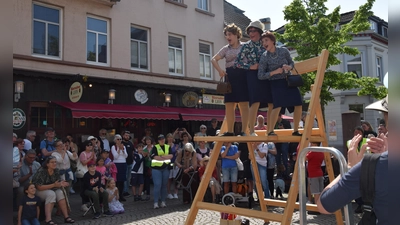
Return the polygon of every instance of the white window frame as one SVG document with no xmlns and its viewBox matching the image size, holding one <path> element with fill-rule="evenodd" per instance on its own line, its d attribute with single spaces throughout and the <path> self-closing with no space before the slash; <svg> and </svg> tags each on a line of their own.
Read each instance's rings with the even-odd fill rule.
<svg viewBox="0 0 400 225">
<path fill-rule="evenodd" d="M 383 26 L 382 27 L 382 36 L 386 37 L 387 39 L 388 37 L 388 28 Z M 386 31 L 386 36 L 385 33 L 385 29 Z"/>
<path fill-rule="evenodd" d="M 139 64 L 138 64 L 140 67 L 140 43 L 146 43 L 147 45 L 147 69 L 143 69 L 138 67 L 138 68 L 130 66 L 132 70 L 143 71 L 150 71 L 150 57 L 150 29 L 148 28 L 143 27 L 135 25 L 131 25 L 131 29 L 133 26 L 133 28 L 145 30 L 147 33 L 147 42 L 145 41 L 134 39 L 130 38 L 131 43 L 135 41 L 138 42 L 139 50 L 139 54 L 138 58 L 139 60 Z M 130 54 L 131 58 L 132 58 L 132 53 L 131 56 Z"/>
<path fill-rule="evenodd" d="M 383 62 L 383 57 L 379 55 L 376 55 L 375 60 L 376 58 L 376 76 L 379 80 L 379 83 L 383 83 L 383 75 L 384 77 L 383 70 L 383 64 L 382 66 Z M 379 73 L 380 71 L 380 75 L 379 77 Z"/>
<path fill-rule="evenodd" d="M 173 49 L 174 51 L 175 63 L 176 61 L 176 50 L 181 50 L 182 52 L 182 73 L 170 72 L 169 73 L 170 75 L 183 76 L 185 72 L 185 51 L 184 47 L 185 43 L 184 38 L 183 36 L 174 35 L 172 34 L 168 34 L 168 39 L 169 37 L 169 36 L 177 38 L 180 38 L 182 42 L 182 48 L 178 48 L 170 46 L 168 42 L 168 55 L 170 49 Z M 176 71 L 176 67 L 175 65 L 174 71 Z M 168 66 L 168 72 L 169 70 L 169 64 Z M 168 61 L 169 63 L 169 58 Z M 176 66 L 176 63 L 175 64 Z"/>
<path fill-rule="evenodd" d="M 31 52 L 32 56 L 33 56 L 42 58 L 62 60 L 63 51 L 62 53 L 63 45 L 63 39 L 62 41 L 63 33 L 62 34 L 63 28 L 62 26 L 63 22 L 63 12 L 62 8 L 54 6 L 52 6 L 37 2 L 32 2 L 32 29 L 31 48 Z M 34 18 L 34 5 L 42 6 L 45 7 L 58 10 L 59 12 L 59 25 L 58 23 L 59 29 L 59 56 L 55 56 L 47 55 L 48 47 L 47 36 L 48 38 L 48 24 L 58 25 L 55 23 Z M 34 45 L 33 41 L 34 25 L 34 21 L 42 22 L 46 24 L 46 31 L 45 44 L 46 42 L 45 50 L 45 54 L 34 53 L 33 50 Z"/>
<path fill-rule="evenodd" d="M 86 17 L 86 46 L 85 53 L 86 63 L 88 64 L 104 66 L 109 66 L 110 64 L 110 34 L 109 36 L 110 30 L 110 21 L 107 19 L 100 17 L 88 14 Z M 98 61 L 98 52 L 97 54 L 98 36 L 99 34 L 106 35 L 107 37 L 107 63 L 99 62 Z M 97 34 L 96 35 L 96 61 L 88 61 L 87 58 L 87 41 L 88 37 L 87 33 L 90 32 Z M 107 24 L 107 33 L 98 32 L 98 31 L 89 30 L 88 27 L 88 20 L 87 20 L 89 17 L 94 19 L 101 20 L 105 21 Z"/>
<path fill-rule="evenodd" d="M 355 56 L 350 55 L 346 55 L 345 59 L 346 61 L 346 70 L 347 72 L 351 72 L 353 71 L 348 71 L 348 65 L 361 65 L 361 74 L 358 75 L 360 78 L 364 76 L 364 62 L 363 64 L 364 60 L 364 53 L 360 51 L 360 54 L 357 54 L 360 55 L 361 61 L 351 62 L 349 62 L 350 59 L 356 57 L 357 55 Z"/>
<path fill-rule="evenodd" d="M 210 77 L 206 77 L 205 74 L 202 76 L 199 70 L 199 74 L 201 79 L 212 80 L 213 78 L 213 67 L 211 63 L 212 53 L 212 44 L 210 43 L 200 41 L 199 44 L 199 45 L 201 44 L 208 45 L 210 49 L 210 50 L 209 54 L 203 53 L 200 52 L 200 48 L 199 51 L 199 58 L 203 58 L 204 62 L 206 61 L 206 56 L 209 56 L 210 73 Z M 205 64 L 203 64 L 203 70 L 205 71 L 206 69 Z M 199 68 L 200 66 L 200 60 L 199 62 Z"/>
<path fill-rule="evenodd" d="M 371 20 L 369 21 L 370 23 L 370 29 L 372 30 L 376 33 L 378 33 L 378 26 L 377 22 Z"/>
<path fill-rule="evenodd" d="M 196 0 L 198 1 L 197 5 L 197 9 L 198 8 L 204 11 L 210 12 L 210 1 L 208 0 Z"/>
<path fill-rule="evenodd" d="M 180 3 L 183 3 L 183 0 L 170 0 L 172 1 Z"/>
</svg>

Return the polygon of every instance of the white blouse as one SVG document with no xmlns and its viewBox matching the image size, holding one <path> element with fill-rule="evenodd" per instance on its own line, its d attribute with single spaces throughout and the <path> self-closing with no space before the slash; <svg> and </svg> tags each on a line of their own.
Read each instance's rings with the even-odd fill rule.
<svg viewBox="0 0 400 225">
<path fill-rule="evenodd" d="M 66 151 L 66 153 L 64 156 L 64 158 L 62 158 L 62 156 L 59 152 L 55 151 L 53 151 L 52 154 L 56 159 L 57 163 L 57 168 L 61 170 L 65 170 L 70 168 L 70 159 L 75 161 L 79 158 L 78 157 L 76 154 L 74 158 L 74 154 L 69 151 Z"/>
<path fill-rule="evenodd" d="M 114 144 L 111 148 L 111 153 L 112 153 L 114 158 L 113 162 L 116 163 L 126 163 L 126 159 L 128 155 L 126 150 L 125 145 L 123 150 L 119 155 L 118 150 Z"/>
</svg>

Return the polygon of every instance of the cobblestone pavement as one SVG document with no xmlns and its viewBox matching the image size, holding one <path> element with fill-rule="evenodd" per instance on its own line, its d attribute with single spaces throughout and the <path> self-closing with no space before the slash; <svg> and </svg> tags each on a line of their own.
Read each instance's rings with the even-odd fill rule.
<svg viewBox="0 0 400 225">
<path fill-rule="evenodd" d="M 179 225 L 183 224 L 190 209 L 190 205 L 186 205 L 182 203 L 182 196 L 180 192 L 179 199 L 166 200 L 167 207 L 165 208 L 153 209 L 153 200 L 147 201 L 134 202 L 132 197 L 128 197 L 126 202 L 123 202 L 125 210 L 124 214 L 115 215 L 111 217 L 102 217 L 98 219 L 92 219 L 94 213 L 90 212 L 83 218 L 83 211 L 80 210 L 80 206 L 81 200 L 78 194 L 74 194 L 70 196 L 70 204 L 72 209 L 71 216 L 75 221 L 75 225 L 161 225 Z M 219 212 L 200 209 L 194 224 L 199 225 L 218 225 L 220 216 Z M 335 215 L 307 215 L 307 224 L 317 224 L 330 225 L 336 224 Z M 60 224 L 64 223 L 62 216 L 56 216 L 54 211 L 52 219 L 55 223 Z M 299 215 L 298 211 L 295 211 L 292 218 L 292 224 L 299 224 Z M 264 221 L 257 219 L 245 217 L 249 219 L 251 225 L 256 224 L 263 225 Z M 277 208 L 269 207 L 270 212 L 283 213 L 283 208 Z M 358 213 L 354 217 L 354 221 L 358 222 L 360 218 Z M 16 224 L 17 213 L 14 211 L 14 223 Z M 279 222 L 272 222 L 269 224 L 273 225 L 280 224 Z M 260 210 L 260 208 L 257 204 L 254 209 L 256 210 Z M 285 193 L 283 197 L 287 197 Z"/>
</svg>

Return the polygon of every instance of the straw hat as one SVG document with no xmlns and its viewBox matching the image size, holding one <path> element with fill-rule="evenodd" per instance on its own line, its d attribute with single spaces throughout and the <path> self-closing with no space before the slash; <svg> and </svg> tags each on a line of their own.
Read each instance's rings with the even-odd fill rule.
<svg viewBox="0 0 400 225">
<path fill-rule="evenodd" d="M 375 102 L 365 107 L 365 109 L 374 110 L 382 111 L 384 112 L 388 112 L 388 94 L 385 98 Z"/>
<path fill-rule="evenodd" d="M 248 33 L 248 29 L 251 27 L 257 28 L 257 29 L 261 30 L 261 34 L 263 32 L 265 28 L 264 29 L 264 24 L 258 20 L 254 21 L 253 21 L 247 26 L 246 31 L 247 35 Z"/>
</svg>

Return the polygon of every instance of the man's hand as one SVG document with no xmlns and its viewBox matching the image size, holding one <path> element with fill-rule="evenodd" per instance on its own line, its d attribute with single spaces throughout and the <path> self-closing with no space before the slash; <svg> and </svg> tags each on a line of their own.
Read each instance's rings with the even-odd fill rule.
<svg viewBox="0 0 400 225">
<path fill-rule="evenodd" d="M 348 167 L 352 167 L 362 160 L 365 152 L 366 152 L 366 149 L 367 145 L 365 144 L 362 146 L 359 152 L 357 151 L 358 149 L 359 142 L 362 140 L 363 136 L 359 134 L 357 134 L 357 135 L 353 137 L 350 143 L 348 153 Z"/>
<path fill-rule="evenodd" d="M 371 152 L 373 153 L 377 153 L 379 154 L 384 152 L 388 150 L 388 141 L 386 135 L 382 134 L 380 134 L 379 137 L 374 137 L 370 138 L 370 139 L 367 143 L 367 147 L 369 147 Z"/>
</svg>

